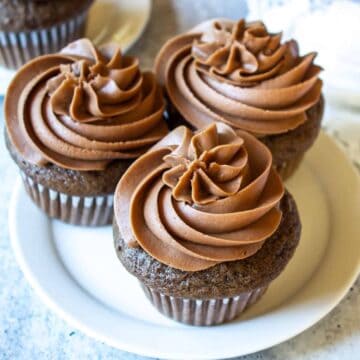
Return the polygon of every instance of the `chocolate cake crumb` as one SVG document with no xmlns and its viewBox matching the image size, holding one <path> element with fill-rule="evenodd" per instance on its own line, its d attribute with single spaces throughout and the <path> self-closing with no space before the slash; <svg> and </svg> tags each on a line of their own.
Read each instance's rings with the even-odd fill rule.
<svg viewBox="0 0 360 360">
<path fill-rule="evenodd" d="M 301 224 L 295 201 L 287 191 L 281 201 L 280 205 L 283 215 L 279 228 L 264 244 L 260 250 L 251 257 L 237 261 L 220 263 L 208 269 L 196 272 L 187 272 L 173 268 L 161 263 L 146 253 L 141 247 L 131 248 L 124 242 L 120 235 L 116 220 L 114 220 L 113 225 L 115 249 L 120 260 L 130 274 L 135 276 L 145 285 L 164 294 L 180 297 L 203 299 L 229 297 L 264 286 L 277 277 L 291 259 L 300 239 Z"/>
<path fill-rule="evenodd" d="M 65 21 L 77 13 L 80 13 L 88 8 L 93 1 L 93 0 L 19 0 L 0 0 L 0 30 L 7 31 L 23 31 L 49 27 L 58 23 Z"/>
</svg>

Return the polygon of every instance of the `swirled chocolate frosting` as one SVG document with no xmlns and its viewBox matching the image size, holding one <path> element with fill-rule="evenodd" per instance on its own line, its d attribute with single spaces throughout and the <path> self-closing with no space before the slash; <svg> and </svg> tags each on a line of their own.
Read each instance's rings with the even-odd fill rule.
<svg viewBox="0 0 360 360">
<path fill-rule="evenodd" d="M 240 130 L 237 134 L 231 127 L 221 123 L 213 124 L 195 134 L 185 127 L 177 128 L 132 164 L 120 181 L 115 193 L 115 218 L 122 237 L 129 246 L 141 246 L 143 250 L 162 263 L 174 268 L 186 271 L 199 271 L 223 262 L 239 260 L 253 255 L 278 228 L 282 215 L 278 204 L 284 192 L 282 181 L 272 166 L 272 157 L 269 150 L 253 136 Z"/>
<path fill-rule="evenodd" d="M 69 45 L 59 53 L 38 57 L 20 69 L 8 89 L 5 105 L 7 131 L 13 144 L 21 155 L 28 161 L 37 165 L 55 164 L 63 168 L 78 170 L 102 170 L 112 161 L 119 159 L 134 159 L 143 153 L 168 132 L 163 118 L 164 102 L 161 90 L 152 72 L 140 72 L 138 59 L 123 55 L 117 46 L 107 45 L 97 49 L 88 39 L 81 39 Z"/>
<path fill-rule="evenodd" d="M 260 135 L 284 133 L 299 126 L 307 120 L 306 111 L 318 102 L 321 94 L 322 82 L 318 77 L 321 68 L 313 64 L 315 52 L 300 57 L 296 41 L 281 42 L 281 34 L 270 34 L 262 22 L 246 23 L 243 19 L 236 22 L 228 20 L 213 20 L 199 25 L 187 33 L 174 37 L 167 42 L 160 51 L 155 62 L 155 72 L 160 83 L 165 86 L 169 97 L 176 108 L 189 123 L 198 128 L 208 125 L 213 121 L 219 121 L 230 125 L 234 128 L 248 131 Z"/>
</svg>

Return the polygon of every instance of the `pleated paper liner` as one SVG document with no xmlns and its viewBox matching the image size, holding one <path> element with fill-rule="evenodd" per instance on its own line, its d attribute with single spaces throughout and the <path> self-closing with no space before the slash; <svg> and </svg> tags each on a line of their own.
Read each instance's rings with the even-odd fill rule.
<svg viewBox="0 0 360 360">
<path fill-rule="evenodd" d="M 88 10 L 86 10 L 65 22 L 62 22 L 47 28 L 28 31 L 15 32 L 7 31 L 0 31 L 0 66 L 4 66 L 11 69 L 17 69 L 30 60 L 38 56 L 45 54 L 57 52 L 71 42 L 84 36 L 86 21 Z"/>
<path fill-rule="evenodd" d="M 113 195 L 97 196 L 92 197 L 76 196 L 65 194 L 46 187 L 40 184 L 35 183 L 32 178 L 29 177 L 22 173 L 22 178 L 26 191 L 36 205 L 44 211 L 49 216 L 63 221 L 64 222 L 76 225 L 93 226 L 101 226 L 111 224 L 113 216 Z"/>
<path fill-rule="evenodd" d="M 176 321 L 190 325 L 203 326 L 208 326 L 221 324 L 233 320 L 250 306 L 259 300 L 266 291 L 268 286 L 262 287 L 250 292 L 245 292 L 233 297 L 206 300 L 196 299 L 180 298 L 166 295 L 156 291 L 142 284 L 142 287 L 147 297 L 159 312 L 168 317 Z"/>
</svg>

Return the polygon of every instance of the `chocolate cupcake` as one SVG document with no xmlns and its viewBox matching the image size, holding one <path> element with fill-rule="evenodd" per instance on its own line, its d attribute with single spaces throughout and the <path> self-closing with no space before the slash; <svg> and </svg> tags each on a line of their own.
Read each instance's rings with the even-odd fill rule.
<svg viewBox="0 0 360 360">
<path fill-rule="evenodd" d="M 234 128 L 251 132 L 269 147 L 273 155 L 274 166 L 283 178 L 290 176 L 300 162 L 304 154 L 314 142 L 318 134 L 323 113 L 324 101 L 321 95 L 322 81 L 318 78 L 321 68 L 313 63 L 316 53 L 311 53 L 304 56 L 299 55 L 298 46 L 295 40 L 281 42 L 281 34 L 270 34 L 262 22 L 254 22 L 246 23 L 243 19 L 236 22 L 228 20 L 212 20 L 199 25 L 188 32 L 170 39 L 160 50 L 155 63 L 155 72 L 159 82 L 165 86 L 170 105 L 168 111 L 169 121 L 177 125 L 184 120 L 194 128 L 201 128 L 215 121 L 226 123 Z"/>
<path fill-rule="evenodd" d="M 87 14 L 90 6 L 94 0 L 53 0 L 49 1 L 39 0 L 0 0 L 0 66 L 4 66 L 8 68 L 16 69 L 27 62 L 31 59 L 44 54 L 57 52 L 69 43 L 84 36 Z"/>
<path fill-rule="evenodd" d="M 280 177 L 272 166 L 271 152 L 253 136 L 240 130 L 236 132 L 229 126 L 221 123 L 215 123 L 195 134 L 185 127 L 177 128 L 131 165 L 120 181 L 115 192 L 114 207 L 115 213 L 113 225 L 115 246 L 118 257 L 127 270 L 138 278 L 148 298 L 159 311 L 175 320 L 193 325 L 216 325 L 231 320 L 262 297 L 270 284 L 282 271 L 290 260 L 299 241 L 301 226 L 295 202 L 291 196 L 284 188 Z"/>
<path fill-rule="evenodd" d="M 168 133 L 167 127 L 162 115 L 165 105 L 160 87 L 151 72 L 140 72 L 138 58 L 122 55 L 120 49 L 114 45 L 108 45 L 96 49 L 88 39 L 81 39 L 64 48 L 60 53 L 38 57 L 27 64 L 19 70 L 9 87 L 5 101 L 6 132 L 7 146 L 12 157 L 19 167 L 23 177 L 26 189 L 33 201 L 50 216 L 73 224 L 92 225 L 102 225 L 112 223 L 113 193 L 120 178 L 131 162 Z"/>
</svg>

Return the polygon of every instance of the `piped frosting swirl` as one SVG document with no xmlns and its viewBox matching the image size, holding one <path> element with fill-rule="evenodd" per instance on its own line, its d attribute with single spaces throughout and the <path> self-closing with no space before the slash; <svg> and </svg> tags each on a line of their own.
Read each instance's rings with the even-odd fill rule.
<svg viewBox="0 0 360 360">
<path fill-rule="evenodd" d="M 282 182 L 272 165 L 272 157 L 270 151 L 253 136 L 241 130 L 237 133 L 225 124 L 218 123 L 211 125 L 195 134 L 184 127 L 177 128 L 132 164 L 120 181 L 115 193 L 115 218 L 122 237 L 130 246 L 140 246 L 155 259 L 171 267 L 186 271 L 200 271 L 222 262 L 239 260 L 253 255 L 278 228 L 282 215 L 278 205 L 285 191 Z"/>
<path fill-rule="evenodd" d="M 260 135 L 283 133 L 299 126 L 307 120 L 306 111 L 318 102 L 321 94 L 322 83 L 318 76 L 321 68 L 313 64 L 316 53 L 311 53 L 302 57 L 299 53 L 296 41 L 281 42 L 281 34 L 270 34 L 262 22 L 246 23 L 243 19 L 236 22 L 228 20 L 213 20 L 199 25 L 187 33 L 175 37 L 167 42 L 158 54 L 155 65 L 155 72 L 160 83 L 164 85 L 173 104 L 189 123 L 198 128 L 205 126 L 214 121 L 221 121 L 237 129 L 241 129 Z"/>
<path fill-rule="evenodd" d="M 67 169 L 82 170 L 102 170 L 112 161 L 119 159 L 134 159 L 143 153 L 168 132 L 163 118 L 164 102 L 161 90 L 151 72 L 140 72 L 138 59 L 123 55 L 117 46 L 107 45 L 97 49 L 88 39 L 81 39 L 67 46 L 60 53 L 42 56 L 32 61 L 20 69 L 9 88 L 6 99 L 5 108 L 7 127 L 10 139 L 22 156 L 31 163 L 41 166 L 51 163 Z"/>
</svg>

